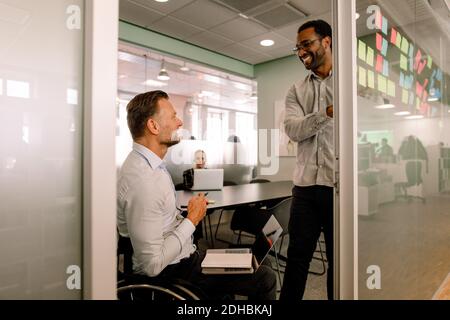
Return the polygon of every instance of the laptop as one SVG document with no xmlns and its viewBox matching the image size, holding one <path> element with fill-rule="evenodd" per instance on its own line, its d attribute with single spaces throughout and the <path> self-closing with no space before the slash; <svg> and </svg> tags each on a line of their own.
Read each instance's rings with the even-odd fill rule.
<svg viewBox="0 0 450 320">
<path fill-rule="evenodd" d="M 224 173 L 224 169 L 193 169 L 193 184 L 190 190 L 221 190 L 223 187 Z"/>
<path fill-rule="evenodd" d="M 210 249 L 207 250 L 207 253 L 201 265 L 203 274 L 250 274 L 255 272 L 268 256 L 270 251 L 274 246 L 276 242 L 279 238 L 283 230 L 281 226 L 274 216 L 272 214 L 261 231 L 256 237 L 255 241 L 251 248 Z"/>
</svg>

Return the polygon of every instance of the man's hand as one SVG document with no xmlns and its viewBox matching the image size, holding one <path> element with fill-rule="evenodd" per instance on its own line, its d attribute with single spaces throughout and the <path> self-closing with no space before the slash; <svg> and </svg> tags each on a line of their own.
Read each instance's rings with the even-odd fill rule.
<svg viewBox="0 0 450 320">
<path fill-rule="evenodd" d="M 326 112 L 327 116 L 332 118 L 333 116 L 333 105 L 329 105 L 328 107 L 327 105 Z"/>
<path fill-rule="evenodd" d="M 199 195 L 195 196 L 190 199 L 188 204 L 187 211 L 188 213 L 186 218 L 190 220 L 193 224 L 195 226 L 197 226 L 199 222 L 203 219 L 206 213 L 207 204 L 207 200 L 204 195 L 203 193 L 199 193 Z"/>
</svg>

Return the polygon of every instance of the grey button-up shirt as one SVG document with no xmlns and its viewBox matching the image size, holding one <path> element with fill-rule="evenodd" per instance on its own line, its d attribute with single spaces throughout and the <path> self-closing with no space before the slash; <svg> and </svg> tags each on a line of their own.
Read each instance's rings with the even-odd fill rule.
<svg viewBox="0 0 450 320">
<path fill-rule="evenodd" d="M 294 171 L 293 181 L 296 186 L 304 186 L 321 185 L 333 187 L 334 155 L 334 120 L 326 115 L 326 107 L 333 104 L 333 96 L 332 77 L 331 72 L 327 78 L 323 79 L 311 72 L 305 79 L 293 85 L 288 91 L 285 102 L 286 108 L 284 124 L 286 132 L 290 139 L 297 143 L 298 148 L 297 153 L 296 167 Z"/>
</svg>

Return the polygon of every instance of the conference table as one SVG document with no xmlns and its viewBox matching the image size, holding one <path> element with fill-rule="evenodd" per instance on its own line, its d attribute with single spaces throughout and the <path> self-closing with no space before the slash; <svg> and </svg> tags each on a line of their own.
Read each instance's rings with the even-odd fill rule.
<svg viewBox="0 0 450 320">
<path fill-rule="evenodd" d="M 245 184 L 229 186 L 224 186 L 222 190 L 196 191 L 177 191 L 177 206 L 180 208 L 186 207 L 189 199 L 200 192 L 204 193 L 208 192 L 207 199 L 215 202 L 208 204 L 208 209 L 225 209 L 239 205 L 263 202 L 270 200 L 281 200 L 290 197 L 292 193 L 293 184 L 292 181 L 275 181 L 277 182 L 259 183 Z"/>
<path fill-rule="evenodd" d="M 291 197 L 293 185 L 292 181 L 278 181 L 274 182 L 260 183 L 245 184 L 229 186 L 224 186 L 222 190 L 194 191 L 177 191 L 177 207 L 186 210 L 189 199 L 200 192 L 204 193 L 208 192 L 207 199 L 214 202 L 207 205 L 208 213 L 211 213 L 218 209 L 230 209 L 240 205 L 246 205 L 254 203 L 259 203 L 271 200 L 282 200 Z M 209 222 L 212 247 L 214 247 L 214 241 L 213 239 L 210 219 Z"/>
</svg>

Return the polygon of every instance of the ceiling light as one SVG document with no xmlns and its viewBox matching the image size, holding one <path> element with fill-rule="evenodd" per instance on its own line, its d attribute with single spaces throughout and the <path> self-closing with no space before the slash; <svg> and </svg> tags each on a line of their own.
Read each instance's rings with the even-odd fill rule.
<svg viewBox="0 0 450 320">
<path fill-rule="evenodd" d="M 168 2 L 170 0 L 154 0 L 157 2 L 164 3 L 164 2 Z"/>
<path fill-rule="evenodd" d="M 157 77 L 158 80 L 161 80 L 166 81 L 170 79 L 170 77 L 168 73 L 164 67 L 165 61 L 164 63 L 164 58 L 162 61 L 162 66 L 160 71 Z"/>
<path fill-rule="evenodd" d="M 405 117 L 405 119 L 412 120 L 421 119 L 425 117 L 422 115 L 412 115 L 410 116 Z"/>
<path fill-rule="evenodd" d="M 186 66 L 186 62 L 185 61 L 182 67 L 180 67 L 180 69 L 181 71 L 186 72 L 190 70 L 190 68 Z"/>
<path fill-rule="evenodd" d="M 241 13 L 239 13 L 239 16 L 245 19 L 249 19 L 248 16 L 245 15 Z"/>
<path fill-rule="evenodd" d="M 166 83 L 150 79 L 149 79 L 142 83 L 142 84 L 146 85 L 150 87 L 163 87 L 169 85 Z"/>
<path fill-rule="evenodd" d="M 383 105 L 378 105 L 374 107 L 377 109 L 391 109 L 396 107 L 392 104 L 381 104 Z"/>
<path fill-rule="evenodd" d="M 261 46 L 267 46 L 265 47 L 272 46 L 274 43 L 274 41 L 269 39 L 265 39 L 267 40 L 262 40 L 260 43 Z"/>
<path fill-rule="evenodd" d="M 408 111 L 402 111 L 394 113 L 394 115 L 399 116 L 405 116 L 410 115 L 410 112 Z"/>
<path fill-rule="evenodd" d="M 360 15 L 357 11 L 355 15 L 356 16 L 356 20 L 360 18 Z"/>
</svg>

